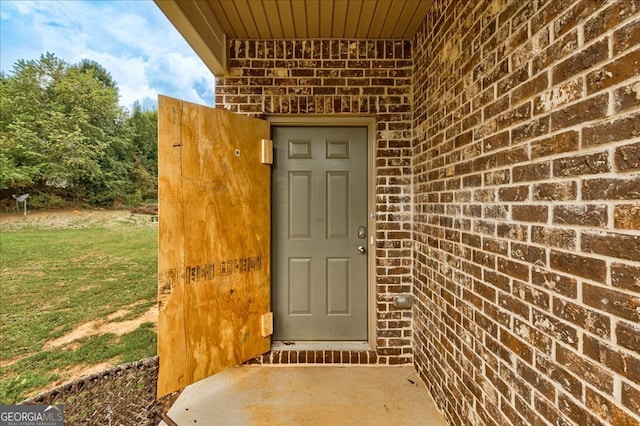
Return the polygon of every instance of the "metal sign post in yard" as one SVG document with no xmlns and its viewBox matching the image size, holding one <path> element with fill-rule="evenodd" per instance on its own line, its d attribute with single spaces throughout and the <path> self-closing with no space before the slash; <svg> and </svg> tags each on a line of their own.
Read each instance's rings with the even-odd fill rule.
<svg viewBox="0 0 640 426">
<path fill-rule="evenodd" d="M 19 202 L 23 202 L 24 210 L 24 217 L 27 214 L 26 201 L 29 196 L 29 193 L 18 196 L 17 197 L 14 193 L 12 196 L 16 201 L 16 211 L 18 214 L 19 210 Z"/>
</svg>

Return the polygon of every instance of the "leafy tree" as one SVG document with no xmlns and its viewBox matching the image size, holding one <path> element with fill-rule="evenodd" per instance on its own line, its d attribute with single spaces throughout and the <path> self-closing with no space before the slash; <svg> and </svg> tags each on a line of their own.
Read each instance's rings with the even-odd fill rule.
<svg viewBox="0 0 640 426">
<path fill-rule="evenodd" d="M 27 192 L 44 197 L 58 196 L 77 203 L 107 205 L 155 195 L 157 174 L 157 136 L 157 112 L 143 111 L 137 104 L 130 118 L 124 109 L 118 105 L 118 86 L 107 70 L 95 61 L 85 60 L 70 66 L 52 54 L 47 52 L 37 60 L 19 60 L 8 75 L 0 74 L 0 189 Z"/>
<path fill-rule="evenodd" d="M 50 93 L 49 89 L 53 80 L 60 77 L 64 69 L 64 63 L 50 54 L 42 55 L 40 62 L 19 60 L 14 66 L 13 76 L 0 75 L 0 140 L 2 144 L 1 155 L 7 159 L 2 162 L 7 163 L 13 172 L 1 175 L 0 188 L 5 189 L 9 187 L 22 188 L 39 184 L 46 171 L 47 154 L 51 147 L 42 136 L 48 129 L 48 109 Z"/>
<path fill-rule="evenodd" d="M 157 163 L 158 152 L 157 129 L 158 113 L 154 110 L 143 110 L 137 101 L 133 106 L 133 110 L 129 118 L 128 123 L 131 136 L 131 141 L 134 154 L 134 160 L 131 178 L 133 187 L 137 190 L 143 199 L 155 199 L 157 196 L 157 184 L 158 168 Z"/>
</svg>

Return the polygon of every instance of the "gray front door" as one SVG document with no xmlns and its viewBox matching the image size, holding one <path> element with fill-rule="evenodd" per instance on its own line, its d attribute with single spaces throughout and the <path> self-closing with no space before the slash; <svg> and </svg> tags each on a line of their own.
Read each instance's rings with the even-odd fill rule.
<svg viewBox="0 0 640 426">
<path fill-rule="evenodd" d="M 272 127 L 275 151 L 272 179 L 272 254 L 273 261 L 272 298 L 274 317 L 274 340 L 321 341 L 363 341 L 367 339 L 367 167 L 367 127 Z"/>
</svg>

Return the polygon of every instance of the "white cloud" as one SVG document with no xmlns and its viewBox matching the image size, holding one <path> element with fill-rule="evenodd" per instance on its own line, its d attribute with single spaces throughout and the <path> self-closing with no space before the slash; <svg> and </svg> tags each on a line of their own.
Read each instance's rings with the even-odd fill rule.
<svg viewBox="0 0 640 426">
<path fill-rule="evenodd" d="M 158 93 L 180 98 L 194 102 L 212 105 L 214 97 L 213 91 L 214 77 L 155 5 L 152 1 L 34 1 L 22 1 L 2 0 L 0 4 L 1 15 L 0 62 L 3 71 L 9 71 L 17 59 L 37 59 L 42 53 L 50 52 L 69 63 L 76 63 L 86 58 L 96 61 L 108 70 L 120 88 L 120 104 L 129 108 L 135 100 L 152 99 L 154 103 Z"/>
<path fill-rule="evenodd" d="M 129 107 L 137 100 L 141 100 L 147 98 L 154 98 L 158 90 L 151 87 L 149 82 L 148 71 L 148 63 L 141 58 L 137 57 L 118 57 L 107 53 L 93 52 L 86 52 L 85 57 L 96 61 L 108 70 L 113 78 L 118 84 L 120 95 L 120 104 Z"/>
</svg>

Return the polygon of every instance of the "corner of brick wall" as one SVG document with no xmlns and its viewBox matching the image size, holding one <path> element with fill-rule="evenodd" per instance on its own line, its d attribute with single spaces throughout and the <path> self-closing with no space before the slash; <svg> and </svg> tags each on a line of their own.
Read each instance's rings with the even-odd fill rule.
<svg viewBox="0 0 640 426">
<path fill-rule="evenodd" d="M 412 51 L 410 42 L 393 40 L 323 40 L 231 40 L 230 45 L 229 76 L 216 79 L 216 104 L 234 112 L 260 117 L 271 114 L 314 115 L 374 115 L 377 123 L 375 155 L 376 179 L 376 251 L 377 354 L 373 359 L 370 355 L 367 361 L 385 364 L 412 363 L 412 313 L 410 309 L 400 310 L 391 306 L 394 294 L 411 292 L 411 237 L 412 111 L 411 107 Z M 268 358 L 270 362 L 282 362 L 282 356 Z"/>
<path fill-rule="evenodd" d="M 604 1 L 436 0 L 421 30 L 414 39 L 414 234 L 413 285 L 417 304 L 414 309 L 414 363 L 451 425 L 590 424 L 636 425 L 640 423 L 640 4 L 634 0 Z"/>
</svg>

